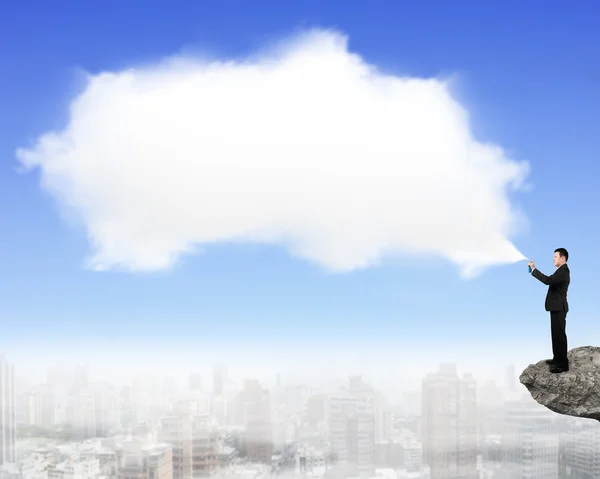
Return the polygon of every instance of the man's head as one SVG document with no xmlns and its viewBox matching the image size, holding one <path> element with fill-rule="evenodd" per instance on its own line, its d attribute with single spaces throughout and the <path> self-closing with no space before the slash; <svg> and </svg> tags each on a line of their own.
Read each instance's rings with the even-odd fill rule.
<svg viewBox="0 0 600 479">
<path fill-rule="evenodd" d="M 567 263 L 568 259 L 568 251 L 564 248 L 559 248 L 555 250 L 554 255 L 554 266 L 559 267 Z"/>
</svg>

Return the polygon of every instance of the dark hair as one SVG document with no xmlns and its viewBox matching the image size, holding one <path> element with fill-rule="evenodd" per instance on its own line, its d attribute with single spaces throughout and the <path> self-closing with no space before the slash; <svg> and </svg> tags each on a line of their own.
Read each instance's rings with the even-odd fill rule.
<svg viewBox="0 0 600 479">
<path fill-rule="evenodd" d="M 566 262 L 568 261 L 568 257 L 569 257 L 568 251 L 564 248 L 558 248 L 553 252 L 558 252 L 561 257 L 564 257 Z"/>
</svg>

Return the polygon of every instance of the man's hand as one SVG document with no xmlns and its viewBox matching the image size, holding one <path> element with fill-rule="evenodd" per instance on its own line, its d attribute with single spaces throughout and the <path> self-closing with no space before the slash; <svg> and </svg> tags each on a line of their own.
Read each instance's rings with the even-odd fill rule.
<svg viewBox="0 0 600 479">
<path fill-rule="evenodd" d="M 535 265 L 533 261 L 530 260 L 528 264 L 529 267 L 531 267 L 532 271 L 535 269 Z"/>
</svg>

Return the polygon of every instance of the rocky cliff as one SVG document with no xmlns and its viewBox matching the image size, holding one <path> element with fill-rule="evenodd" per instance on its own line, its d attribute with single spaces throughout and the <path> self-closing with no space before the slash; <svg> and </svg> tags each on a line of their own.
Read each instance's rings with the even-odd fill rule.
<svg viewBox="0 0 600 479">
<path fill-rule="evenodd" d="M 532 397 L 540 404 L 555 412 L 575 417 L 594 419 L 600 421 L 600 347 L 584 346 L 569 351 L 567 355 L 569 362 L 569 371 L 561 373 L 551 373 L 549 365 L 543 360 L 528 366 L 520 376 L 520 382 L 527 387 Z"/>
</svg>

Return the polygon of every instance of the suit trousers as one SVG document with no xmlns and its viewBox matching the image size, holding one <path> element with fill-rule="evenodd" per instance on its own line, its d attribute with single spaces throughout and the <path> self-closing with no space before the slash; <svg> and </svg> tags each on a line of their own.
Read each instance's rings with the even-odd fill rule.
<svg viewBox="0 0 600 479">
<path fill-rule="evenodd" d="M 563 311 L 550 311 L 551 319 L 551 331 L 553 354 L 553 359 L 556 365 L 561 366 L 568 366 L 567 351 L 566 320 L 567 312 Z"/>
</svg>

